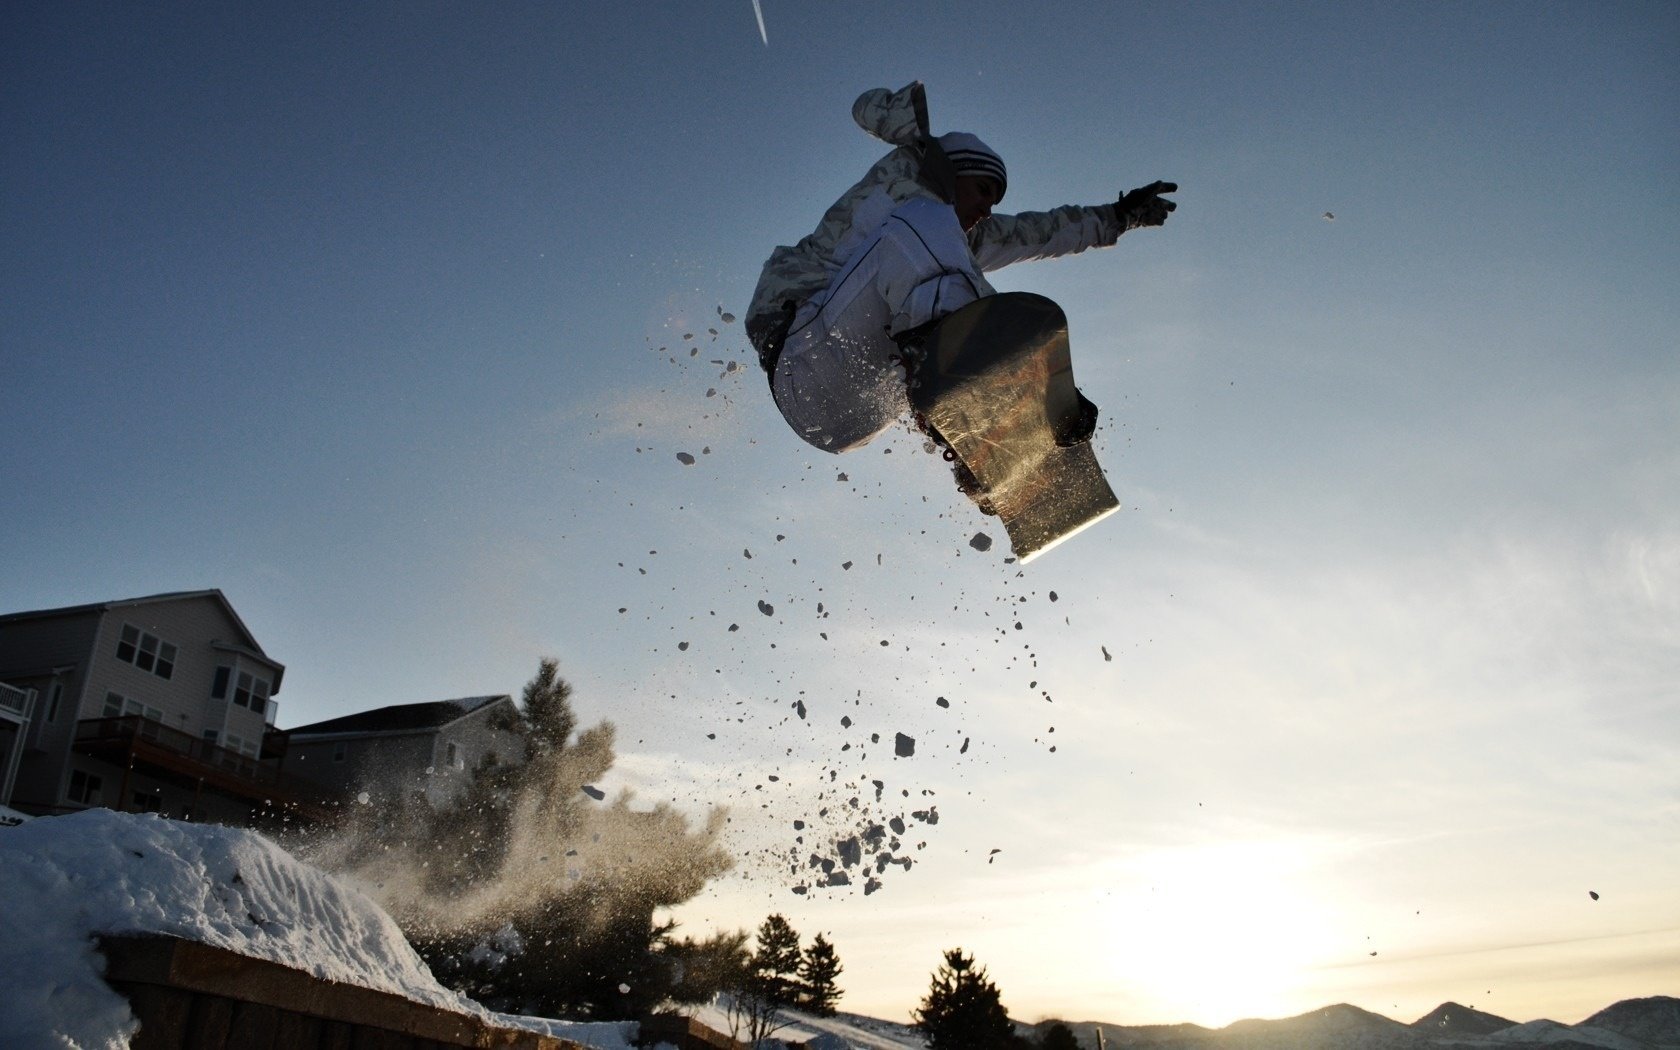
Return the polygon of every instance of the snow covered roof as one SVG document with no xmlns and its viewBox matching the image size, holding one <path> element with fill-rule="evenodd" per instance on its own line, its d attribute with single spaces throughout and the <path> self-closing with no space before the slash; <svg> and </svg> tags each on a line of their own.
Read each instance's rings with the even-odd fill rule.
<svg viewBox="0 0 1680 1050">
<path fill-rule="evenodd" d="M 97 934 L 163 933 L 298 968 L 319 977 L 393 993 L 460 1012 L 472 1012 L 471 1002 L 439 985 L 389 917 L 372 899 L 290 856 L 271 841 L 247 830 L 92 809 L 75 814 L 34 820 L 0 832 L 0 885 L 7 886 L 8 906 L 0 911 L 0 1031 L 68 1037 L 83 1046 L 113 1046 L 112 1034 L 131 1032 L 133 1021 L 126 1002 L 99 979 L 104 965 L 93 944 Z"/>
<path fill-rule="evenodd" d="M 633 1022 L 578 1025 L 496 1014 L 438 983 L 387 913 L 356 887 L 299 860 L 254 831 L 92 808 L 75 814 L 35 819 L 0 831 L 0 886 L 6 887 L 6 905 L 0 911 L 0 1026 L 8 1046 L 126 1047 L 137 1025 L 126 1000 L 102 980 L 105 964 L 95 945 L 99 935 L 164 934 L 273 962 L 328 980 L 384 992 L 504 1026 L 547 1032 L 599 1050 L 630 1050 Z"/>
<path fill-rule="evenodd" d="M 287 731 L 293 741 L 304 738 L 327 736 L 351 736 L 411 732 L 439 729 L 501 701 L 513 702 L 507 694 L 387 706 L 302 726 Z"/>
</svg>

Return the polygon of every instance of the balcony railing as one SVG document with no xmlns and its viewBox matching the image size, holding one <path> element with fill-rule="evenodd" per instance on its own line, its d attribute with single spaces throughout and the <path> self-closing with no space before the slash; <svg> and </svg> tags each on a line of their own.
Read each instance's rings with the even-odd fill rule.
<svg viewBox="0 0 1680 1050">
<path fill-rule="evenodd" d="M 124 753 L 177 773 L 198 778 L 246 797 L 259 798 L 278 796 L 275 801 L 319 800 L 323 792 L 311 782 L 283 773 L 274 765 L 218 745 L 138 715 L 82 720 L 77 724 L 76 750 L 110 759 Z"/>
<path fill-rule="evenodd" d="M 0 716 L 21 722 L 29 717 L 36 690 L 22 689 L 0 682 Z"/>
</svg>

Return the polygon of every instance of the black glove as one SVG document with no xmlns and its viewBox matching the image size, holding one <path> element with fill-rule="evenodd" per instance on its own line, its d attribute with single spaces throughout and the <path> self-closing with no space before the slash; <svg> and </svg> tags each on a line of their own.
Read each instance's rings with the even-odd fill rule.
<svg viewBox="0 0 1680 1050">
<path fill-rule="evenodd" d="M 1176 209 L 1176 203 L 1162 198 L 1161 194 L 1177 192 L 1177 183 L 1158 181 L 1122 194 L 1114 206 L 1117 218 L 1126 230 L 1144 226 L 1161 226 L 1170 213 Z"/>
</svg>

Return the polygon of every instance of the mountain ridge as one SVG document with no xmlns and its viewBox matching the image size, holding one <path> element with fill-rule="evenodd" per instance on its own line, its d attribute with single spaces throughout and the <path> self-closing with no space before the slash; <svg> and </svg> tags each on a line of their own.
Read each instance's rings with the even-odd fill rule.
<svg viewBox="0 0 1680 1050">
<path fill-rule="evenodd" d="M 1680 997 L 1658 996 L 1618 1001 L 1574 1026 L 1544 1019 L 1520 1023 L 1450 1001 L 1408 1024 L 1343 1002 L 1281 1019 L 1242 1019 L 1217 1029 L 1191 1024 L 1126 1026 L 1106 1022 L 1046 1020 L 1026 1028 L 1038 1034 L 1055 1022 L 1068 1025 L 1084 1050 L 1098 1048 L 1098 1030 L 1109 1050 L 1137 1047 L 1152 1050 L 1477 1050 L 1680 1050 Z"/>
</svg>

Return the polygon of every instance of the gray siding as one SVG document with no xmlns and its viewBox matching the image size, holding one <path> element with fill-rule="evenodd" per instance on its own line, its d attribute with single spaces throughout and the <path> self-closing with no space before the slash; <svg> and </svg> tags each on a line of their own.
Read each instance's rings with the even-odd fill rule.
<svg viewBox="0 0 1680 1050">
<path fill-rule="evenodd" d="M 114 692 L 163 711 L 163 724 L 199 737 L 206 728 L 261 742 L 265 715 L 210 698 L 217 667 L 225 665 L 265 676 L 272 686 L 276 669 L 251 657 L 215 648 L 218 641 L 224 645 L 243 644 L 243 633 L 213 596 L 190 598 L 109 609 L 94 653 L 91 680 L 94 686 L 83 699 L 80 718 L 101 718 L 107 693 Z M 124 625 L 132 625 L 178 647 L 173 676 L 167 680 L 117 658 L 117 649 Z"/>
<path fill-rule="evenodd" d="M 511 702 L 492 703 L 442 728 L 404 732 L 327 734 L 317 737 L 293 737 L 288 746 L 285 771 L 310 780 L 337 796 L 350 799 L 363 790 L 381 798 L 422 791 L 433 803 L 445 802 L 469 785 L 471 774 L 486 755 L 494 753 L 502 763 L 517 763 L 523 759 L 523 742 L 516 734 L 494 728 L 496 710 L 510 710 Z M 458 766 L 448 764 L 449 744 L 456 744 Z M 332 758 L 340 743 L 345 747 L 346 760 L 336 763 Z"/>
<path fill-rule="evenodd" d="M 40 693 L 13 796 L 14 804 L 47 811 L 80 805 L 66 799 L 73 769 L 100 776 L 105 806 L 132 807 L 135 785 L 121 791 L 122 770 L 72 751 L 78 721 L 104 717 L 107 695 L 114 693 L 156 712 L 164 726 L 202 739 L 205 729 L 214 729 L 224 745 L 230 734 L 260 746 L 266 724 L 265 712 L 235 706 L 210 697 L 218 666 L 260 674 L 273 686 L 282 671 L 277 663 L 256 656 L 246 631 L 215 593 L 178 595 L 25 618 L 0 624 L 0 679 Z M 127 624 L 176 648 L 169 678 L 119 658 L 117 651 Z M 199 812 L 214 819 L 245 820 L 249 805 L 208 793 L 199 796 Z M 69 667 L 57 680 L 64 686 L 55 719 L 48 720 L 53 681 L 52 667 Z M 165 814 L 177 815 L 193 796 L 177 799 L 182 789 L 165 789 Z"/>
<path fill-rule="evenodd" d="M 88 685 L 90 659 L 98 631 L 100 612 L 92 610 L 69 616 L 27 620 L 0 625 L 0 678 L 19 687 L 37 689 L 39 696 L 11 799 L 14 805 L 45 807 L 57 805 L 68 773 L 67 764 L 74 737 L 77 712 Z M 51 668 L 68 666 L 69 670 L 58 678 L 63 688 L 56 718 L 48 720 L 52 686 Z"/>
</svg>

